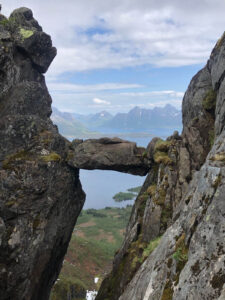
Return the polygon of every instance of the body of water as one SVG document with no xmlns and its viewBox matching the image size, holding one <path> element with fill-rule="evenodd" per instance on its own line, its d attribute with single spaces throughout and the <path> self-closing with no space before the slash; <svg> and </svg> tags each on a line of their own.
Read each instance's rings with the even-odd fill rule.
<svg viewBox="0 0 225 300">
<path fill-rule="evenodd" d="M 108 171 L 96 170 L 92 171 L 84 170 L 80 170 L 80 178 L 84 192 L 86 193 L 86 199 L 84 209 L 92 208 L 99 209 L 103 208 L 107 206 L 118 207 L 123 207 L 129 204 L 133 204 L 134 200 L 125 201 L 121 202 L 116 202 L 112 199 L 114 195 L 119 192 L 126 192 L 128 188 L 136 187 L 142 185 L 145 179 L 145 177 L 126 174 L 113 171 Z M 153 137 L 157 136 L 164 139 L 170 135 L 172 135 L 174 130 L 178 130 L 180 133 L 181 128 L 174 129 L 168 128 L 155 129 L 152 133 L 152 137 L 142 137 L 123 136 L 123 140 L 124 139 L 131 141 L 136 142 L 138 146 L 146 147 Z"/>
<path fill-rule="evenodd" d="M 115 202 L 112 197 L 117 193 L 122 191 L 125 192 L 129 188 L 140 186 L 144 183 L 145 177 L 131 175 L 117 172 L 113 171 L 106 171 L 96 170 L 94 171 L 80 170 L 80 178 L 82 185 L 83 189 L 86 194 L 86 201 L 83 209 L 92 208 L 99 209 L 103 208 L 107 206 L 116 207 L 123 207 L 129 204 L 133 204 L 135 200 L 131 200 L 120 202 Z"/>
</svg>

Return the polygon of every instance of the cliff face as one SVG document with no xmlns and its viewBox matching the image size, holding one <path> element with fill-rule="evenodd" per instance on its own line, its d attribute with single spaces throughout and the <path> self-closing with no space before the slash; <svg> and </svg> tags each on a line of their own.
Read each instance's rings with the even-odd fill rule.
<svg viewBox="0 0 225 300">
<path fill-rule="evenodd" d="M 163 141 L 154 138 L 148 147 L 148 156 L 151 161 L 151 169 L 134 206 L 123 245 L 115 257 L 112 272 L 104 281 L 100 289 L 97 299 L 143 300 L 168 300 L 225 299 L 224 285 L 225 281 L 225 242 L 224 238 L 225 228 L 225 206 L 224 195 L 225 187 L 224 183 L 225 169 L 225 132 L 224 128 L 225 122 L 225 69 L 224 65 L 225 39 L 223 35 L 213 50 L 207 65 L 193 78 L 183 99 L 183 131 L 181 137 L 176 134 Z"/>
<path fill-rule="evenodd" d="M 56 49 L 52 47 L 51 39 L 41 28 L 34 19 L 30 10 L 23 8 L 14 11 L 8 20 L 0 14 L 0 156 L 0 300 L 48 299 L 51 287 L 58 275 L 70 238 L 77 217 L 83 205 L 85 196 L 80 185 L 78 170 L 69 166 L 66 161 L 69 144 L 64 138 L 59 135 L 57 129 L 49 119 L 51 112 L 51 98 L 46 87 L 43 72 L 45 72 L 56 54 Z"/>
</svg>

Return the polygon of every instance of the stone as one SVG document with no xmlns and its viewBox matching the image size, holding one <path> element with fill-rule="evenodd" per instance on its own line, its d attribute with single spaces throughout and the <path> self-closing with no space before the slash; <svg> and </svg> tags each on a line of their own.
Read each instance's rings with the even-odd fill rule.
<svg viewBox="0 0 225 300">
<path fill-rule="evenodd" d="M 0 139 L 0 289 L 0 300 L 42 299 L 47 300 L 53 284 L 59 273 L 76 220 L 83 205 L 85 196 L 79 180 L 79 170 L 69 166 L 66 161 L 68 150 L 70 143 L 60 136 L 56 127 L 50 119 L 52 101 L 47 89 L 42 73 L 46 71 L 56 52 L 52 46 L 50 37 L 44 33 L 33 16 L 31 10 L 23 8 L 14 11 L 9 19 L 4 18 L 0 26 Z M 20 31 L 23 27 L 25 31 L 25 38 L 21 36 Z M 34 32 L 31 37 L 30 31 Z"/>
<path fill-rule="evenodd" d="M 74 149 L 72 153 L 69 158 L 69 164 L 75 168 L 91 170 L 97 169 L 106 170 L 111 170 L 128 173 L 135 175 L 140 175 L 144 176 L 148 173 L 150 166 L 150 162 L 147 158 L 147 156 L 145 148 L 139 147 L 136 146 L 136 143 L 130 142 L 117 138 L 103 138 L 99 139 L 92 139 L 83 141 L 79 141 L 75 140 L 72 143 Z"/>
</svg>

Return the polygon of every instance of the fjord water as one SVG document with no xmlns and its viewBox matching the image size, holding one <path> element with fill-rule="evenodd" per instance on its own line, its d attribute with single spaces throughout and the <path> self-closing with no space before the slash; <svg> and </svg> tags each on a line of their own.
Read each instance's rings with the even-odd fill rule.
<svg viewBox="0 0 225 300">
<path fill-rule="evenodd" d="M 86 194 L 86 200 L 84 205 L 84 209 L 92 208 L 97 209 L 105 208 L 106 206 L 117 207 L 124 207 L 129 204 L 133 204 L 135 200 L 131 200 L 120 202 L 116 202 L 112 199 L 114 195 L 119 192 L 125 192 L 129 188 L 140 186 L 142 185 L 145 179 L 145 176 L 136 176 L 123 173 L 112 171 L 106 171 L 96 170 L 94 171 L 80 170 L 80 178 L 82 185 L 82 187 Z M 157 136 L 164 139 L 173 133 L 174 130 L 178 130 L 180 133 L 181 128 L 168 129 L 162 128 L 154 132 L 153 136 Z M 136 138 L 126 137 L 122 137 L 125 139 L 136 142 L 138 146 L 146 147 L 152 138 L 134 137 Z"/>
</svg>

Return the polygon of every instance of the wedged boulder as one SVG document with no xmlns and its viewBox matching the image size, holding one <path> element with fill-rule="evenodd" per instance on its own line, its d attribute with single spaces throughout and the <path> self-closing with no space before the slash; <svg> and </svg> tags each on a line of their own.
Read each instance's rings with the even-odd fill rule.
<svg viewBox="0 0 225 300">
<path fill-rule="evenodd" d="M 117 138 L 103 138 L 99 139 L 79 140 L 73 142 L 73 150 L 69 154 L 69 159 L 68 161 L 70 165 L 80 169 L 95 170 L 95 169 L 108 170 L 112 170 L 131 174 L 135 175 L 139 175 L 143 176 L 147 174 L 150 168 L 150 161 L 147 157 L 146 149 L 141 147 L 137 147 L 136 143 L 131 142 L 127 141 Z"/>
</svg>

